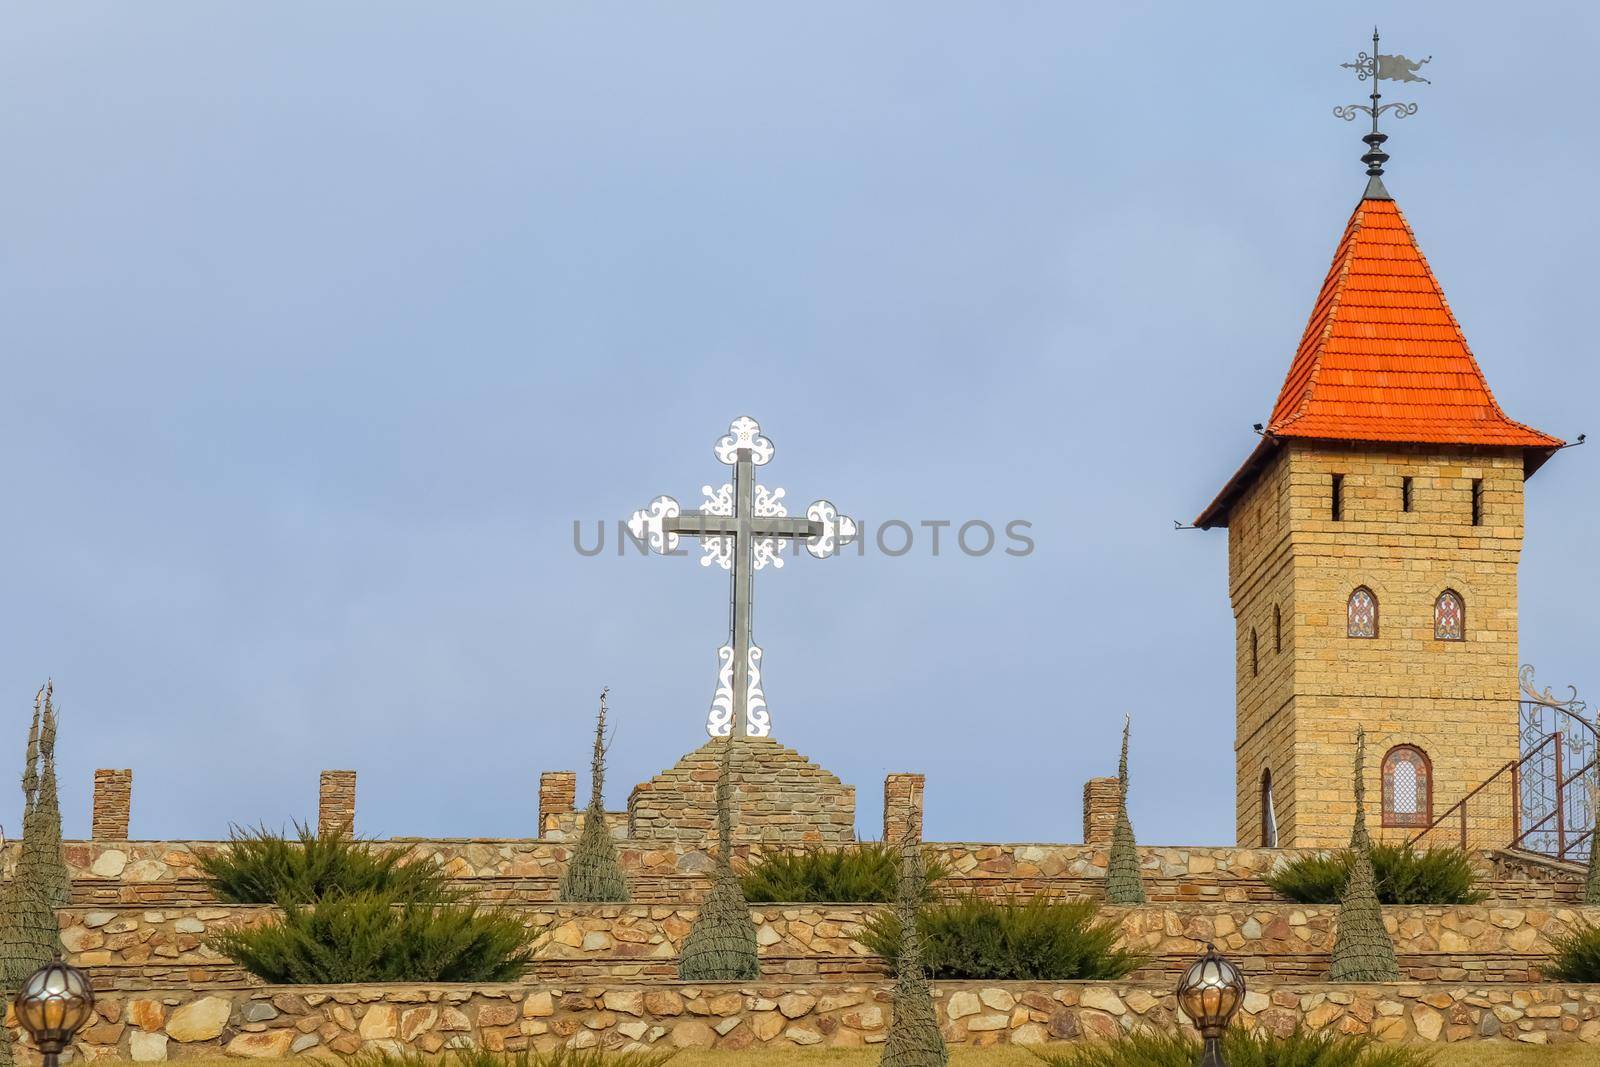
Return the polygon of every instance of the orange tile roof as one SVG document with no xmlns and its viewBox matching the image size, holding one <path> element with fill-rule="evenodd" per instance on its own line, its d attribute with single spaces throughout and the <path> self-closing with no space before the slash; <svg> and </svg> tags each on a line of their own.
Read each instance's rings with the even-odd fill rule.
<svg viewBox="0 0 1600 1067">
<path fill-rule="evenodd" d="M 1227 509 L 1273 448 L 1273 442 L 1284 438 L 1493 446 L 1535 450 L 1534 467 L 1564 442 L 1507 417 L 1495 401 L 1434 276 L 1400 210 L 1392 200 L 1371 198 L 1361 200 L 1350 218 L 1267 426 L 1263 444 L 1195 523 L 1200 526 L 1225 525 Z"/>
</svg>

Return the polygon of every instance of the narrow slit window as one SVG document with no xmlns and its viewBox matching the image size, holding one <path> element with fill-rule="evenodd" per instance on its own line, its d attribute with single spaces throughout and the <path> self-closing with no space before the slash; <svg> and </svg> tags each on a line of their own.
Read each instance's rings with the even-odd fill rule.
<svg viewBox="0 0 1600 1067">
<path fill-rule="evenodd" d="M 1474 479 L 1472 483 L 1471 498 L 1471 521 L 1474 526 L 1482 525 L 1483 513 L 1483 486 L 1482 479 Z"/>
<path fill-rule="evenodd" d="M 1282 647 L 1281 607 L 1274 604 L 1273 622 L 1274 620 L 1274 653 L 1282 653 Z"/>
<path fill-rule="evenodd" d="M 1258 635 L 1256 629 L 1252 628 L 1250 634 L 1250 656 L 1251 660 L 1252 676 L 1258 675 Z"/>
<path fill-rule="evenodd" d="M 1411 476 L 1402 477 L 1401 494 L 1402 511 L 1408 513 L 1413 510 L 1413 480 Z"/>
<path fill-rule="evenodd" d="M 1344 475 L 1334 473 L 1331 477 L 1330 496 L 1330 514 L 1332 521 L 1343 521 L 1343 487 Z"/>
<path fill-rule="evenodd" d="M 1263 772 L 1261 792 L 1262 823 L 1261 828 L 1262 848 L 1276 848 L 1278 843 L 1277 838 L 1277 825 L 1270 768 Z"/>
</svg>

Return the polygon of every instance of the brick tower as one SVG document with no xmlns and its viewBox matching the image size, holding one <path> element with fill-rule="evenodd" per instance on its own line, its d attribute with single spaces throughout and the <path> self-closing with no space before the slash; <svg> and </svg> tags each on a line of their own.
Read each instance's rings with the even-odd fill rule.
<svg viewBox="0 0 1600 1067">
<path fill-rule="evenodd" d="M 1525 480 L 1564 443 L 1507 417 L 1497 404 L 1401 212 L 1375 174 L 1345 229 L 1281 391 L 1256 448 L 1195 524 L 1229 529 L 1229 589 L 1236 622 L 1236 820 L 1240 845 L 1333 846 L 1348 842 L 1353 806 L 1349 780 L 1356 725 L 1366 725 L 1369 750 L 1370 819 L 1379 840 L 1403 840 L 1517 756 L 1517 566 L 1522 543 Z M 1477 831 L 1511 840 L 1509 814 L 1487 816 Z"/>
</svg>

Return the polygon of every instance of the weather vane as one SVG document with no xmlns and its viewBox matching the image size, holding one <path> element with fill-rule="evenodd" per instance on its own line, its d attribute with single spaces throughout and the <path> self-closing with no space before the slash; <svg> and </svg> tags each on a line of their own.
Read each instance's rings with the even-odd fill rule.
<svg viewBox="0 0 1600 1067">
<path fill-rule="evenodd" d="M 1359 81 L 1371 80 L 1370 106 L 1354 103 L 1334 108 L 1333 115 L 1350 122 L 1360 113 L 1371 116 L 1371 132 L 1362 137 L 1369 150 L 1360 158 L 1368 166 L 1369 196 L 1380 194 L 1382 199 L 1389 199 L 1380 182 L 1384 163 L 1391 157 L 1381 149 L 1388 136 L 1379 131 L 1379 118 L 1386 112 L 1392 112 L 1397 120 L 1417 113 L 1418 104 L 1395 102 L 1380 105 L 1379 80 L 1432 83 L 1417 73 L 1421 67 L 1431 61 L 1432 55 L 1420 60 L 1412 60 L 1401 54 L 1383 54 L 1379 52 L 1379 32 L 1374 27 L 1372 53 L 1360 52 L 1355 62 L 1340 64 L 1341 68 L 1355 70 Z"/>
</svg>

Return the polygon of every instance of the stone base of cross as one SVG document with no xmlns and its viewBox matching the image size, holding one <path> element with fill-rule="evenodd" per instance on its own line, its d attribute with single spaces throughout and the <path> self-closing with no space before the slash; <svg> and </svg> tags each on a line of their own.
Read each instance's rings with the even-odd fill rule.
<svg viewBox="0 0 1600 1067">
<path fill-rule="evenodd" d="M 703 548 L 702 567 L 716 563 L 731 575 L 730 638 L 718 651 L 718 682 L 706 728 L 711 736 L 726 736 L 735 731 L 752 736 L 769 736 L 771 725 L 761 681 L 762 649 L 753 642 L 751 614 L 754 573 L 770 565 L 781 569 L 783 541 L 804 541 L 809 552 L 818 559 L 833 555 L 856 537 L 856 523 L 823 498 L 809 505 L 804 518 L 788 516 L 782 488 L 770 490 L 754 481 L 754 469 L 771 461 L 776 448 L 754 419 L 741 416 L 714 445 L 715 458 L 732 468 L 730 481 L 717 488 L 702 486 L 704 504 L 699 509 L 685 510 L 670 496 L 657 497 L 647 508 L 635 512 L 628 523 L 632 537 L 660 554 L 675 551 L 680 536 L 699 537 Z"/>
</svg>

